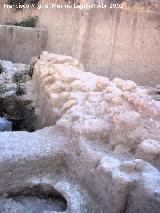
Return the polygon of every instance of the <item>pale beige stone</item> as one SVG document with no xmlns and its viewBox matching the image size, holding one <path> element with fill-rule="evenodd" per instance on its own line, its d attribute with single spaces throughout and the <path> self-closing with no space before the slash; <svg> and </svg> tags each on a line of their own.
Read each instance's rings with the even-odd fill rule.
<svg viewBox="0 0 160 213">
<path fill-rule="evenodd" d="M 159 155 L 160 157 L 160 141 L 152 140 L 153 139 L 149 139 L 147 140 L 141 141 L 143 142 L 139 144 L 137 148 L 137 154 L 141 155 L 147 158 L 152 160 L 158 157 Z"/>
<path fill-rule="evenodd" d="M 67 111 L 69 109 L 73 106 L 77 104 L 77 101 L 75 100 L 71 100 L 66 103 L 64 105 L 62 109 L 63 112 Z"/>
<path fill-rule="evenodd" d="M 109 81 L 106 77 L 106 79 L 101 78 L 103 79 L 98 79 L 96 83 L 96 86 L 98 91 L 102 91 L 108 86 L 109 82 Z"/>
</svg>

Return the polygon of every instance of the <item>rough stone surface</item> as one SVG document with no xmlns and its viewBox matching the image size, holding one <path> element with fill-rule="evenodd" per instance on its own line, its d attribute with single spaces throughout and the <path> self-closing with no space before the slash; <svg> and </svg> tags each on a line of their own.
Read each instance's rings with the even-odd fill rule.
<svg viewBox="0 0 160 213">
<path fill-rule="evenodd" d="M 41 51 L 45 50 L 45 47 L 47 39 L 47 30 L 42 28 L 33 28 L 16 26 L 6 25 L 0 25 L 0 58 L 6 60 L 10 60 L 16 62 L 26 63 L 27 64 L 30 60 L 32 56 L 38 55 L 42 52 Z"/>
<path fill-rule="evenodd" d="M 117 76 L 123 79 L 129 79 L 133 80 L 139 85 L 153 86 L 160 83 L 160 62 L 159 58 L 160 52 L 160 17 L 159 13 L 160 9 L 160 5 L 159 0 L 124 0 L 130 3 L 136 8 L 129 8 L 124 5 L 122 9 L 115 8 L 110 8 L 110 3 L 118 2 L 115 0 L 91 0 L 91 4 L 103 2 L 108 4 L 107 8 L 103 8 L 84 10 L 74 8 L 68 9 L 50 8 L 38 9 L 34 8 L 15 11 L 10 9 L 3 8 L 3 4 L 5 0 L 0 0 L 1 14 L 0 19 L 0 23 L 3 24 L 7 21 L 15 20 L 20 21 L 28 16 L 38 16 L 40 25 L 48 29 L 48 35 L 45 50 L 59 54 L 69 55 L 78 58 L 84 65 L 87 71 L 93 72 L 97 74 L 111 78 L 115 78 Z M 9 32 L 4 25 L 0 38 L 0 53 L 6 60 L 6 56 L 10 56 L 10 60 L 13 59 L 17 62 L 21 62 L 25 59 L 29 63 L 31 56 L 40 54 L 39 48 L 44 49 L 39 46 L 39 42 L 43 41 L 41 32 L 38 37 L 37 29 L 30 31 L 34 31 L 34 36 L 29 35 L 23 28 L 18 30 L 13 30 L 13 33 Z M 41 0 L 41 4 L 47 4 L 55 1 Z M 26 58 L 22 53 L 23 48 L 25 48 L 25 52 Z M 149 7 L 142 6 L 149 4 Z M 60 4 L 61 0 L 56 2 Z M 7 37 L 4 31 L 6 29 Z M 149 8 L 151 5 L 152 11 Z M 15 55 L 13 51 L 17 52 Z M 10 46 L 4 49 L 4 47 Z"/>
<path fill-rule="evenodd" d="M 148 95 L 148 91 L 139 87 L 132 81 L 125 81 L 117 78 L 112 81 L 108 79 L 83 71 L 83 66 L 74 59 L 70 57 L 56 55 L 43 52 L 40 58 L 34 68 L 34 89 L 35 99 L 39 128 L 47 127 L 33 133 L 23 132 L 6 132 L 0 133 L 0 193 L 3 199 L 8 199 L 7 195 L 15 191 L 20 191 L 25 187 L 31 187 L 40 184 L 44 185 L 48 184 L 60 193 L 67 200 L 67 208 L 64 212 L 71 213 L 117 213 L 121 212 L 132 213 L 155 213 L 159 212 L 160 206 L 160 178 L 159 165 L 160 121 L 160 102 L 154 100 Z M 51 213 L 47 209 L 44 213 Z M 20 204 L 15 203 L 15 206 Z"/>
</svg>

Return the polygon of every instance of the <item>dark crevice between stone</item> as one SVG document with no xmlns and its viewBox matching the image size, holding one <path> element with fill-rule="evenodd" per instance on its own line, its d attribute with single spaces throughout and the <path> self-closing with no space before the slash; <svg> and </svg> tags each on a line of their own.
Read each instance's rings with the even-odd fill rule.
<svg viewBox="0 0 160 213">
<path fill-rule="evenodd" d="M 35 113 L 35 109 L 31 100 L 24 100 L 20 97 L 14 96 L 10 96 L 6 97 L 0 97 L 0 117 L 3 117 L 12 122 L 12 130 L 15 131 L 24 131 L 33 132 L 35 129 L 35 122 L 36 118 Z"/>
</svg>

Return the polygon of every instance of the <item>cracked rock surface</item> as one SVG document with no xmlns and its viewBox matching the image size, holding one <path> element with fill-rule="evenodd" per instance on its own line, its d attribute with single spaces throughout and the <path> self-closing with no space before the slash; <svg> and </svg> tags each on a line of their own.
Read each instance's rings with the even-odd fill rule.
<svg viewBox="0 0 160 213">
<path fill-rule="evenodd" d="M 37 128 L 43 128 L 32 133 L 26 132 L 6 132 L 0 133 L 0 169 L 1 173 L 0 182 L 0 191 L 3 201 L 8 202 L 8 199 L 13 199 L 16 205 L 20 205 L 13 198 L 8 198 L 8 194 L 18 191 L 20 192 L 25 187 L 33 187 L 40 184 L 44 187 L 46 184 L 58 191 L 67 202 L 67 206 L 64 212 L 89 213 L 121 213 L 158 213 L 160 208 L 160 102 L 153 100 L 146 89 L 138 87 L 133 81 L 125 81 L 117 78 L 112 81 L 106 78 L 90 73 L 83 71 L 83 66 L 76 60 L 70 57 L 52 54 L 43 51 L 40 57 L 34 68 L 34 91 L 37 121 Z M 49 213 L 57 212 L 54 210 L 42 209 L 42 212 Z"/>
</svg>

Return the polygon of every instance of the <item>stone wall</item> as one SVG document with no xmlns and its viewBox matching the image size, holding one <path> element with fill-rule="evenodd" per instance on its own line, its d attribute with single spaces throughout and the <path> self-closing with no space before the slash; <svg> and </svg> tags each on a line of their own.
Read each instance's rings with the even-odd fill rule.
<svg viewBox="0 0 160 213">
<path fill-rule="evenodd" d="M 97 74 L 108 76 L 111 78 L 113 78 L 117 76 L 123 79 L 128 79 L 133 80 L 137 83 L 141 85 L 151 85 L 158 84 L 160 80 L 160 72 L 159 68 L 160 64 L 159 56 L 160 52 L 160 16 L 154 13 L 126 10 L 109 10 L 108 11 L 92 10 L 89 15 L 89 23 L 87 27 L 87 33 L 85 37 L 82 49 L 80 60 L 85 66 L 87 70 L 95 72 Z"/>
<path fill-rule="evenodd" d="M 46 50 L 54 53 L 68 55 L 72 56 L 80 60 L 84 65 L 87 71 L 93 72 L 97 74 L 113 78 L 117 76 L 124 79 L 130 79 L 141 85 L 154 85 L 159 83 L 160 79 L 160 69 L 159 71 L 160 62 L 159 58 L 160 52 L 160 16 L 158 12 L 145 10 L 132 9 L 124 8 L 120 10 L 107 8 L 108 9 L 92 9 L 87 11 L 75 9 L 43 9 L 39 10 L 34 8 L 16 12 L 10 9 L 3 9 L 2 2 L 1 0 L 1 12 L 0 23 L 5 23 L 6 20 L 14 19 L 19 20 L 30 15 L 37 15 L 39 18 L 39 25 L 46 27 L 48 30 L 48 38 L 46 46 Z M 20 62 L 22 55 L 17 53 L 17 61 Z M 30 58 L 30 52 L 28 52 L 28 58 Z"/>
<path fill-rule="evenodd" d="M 33 56 L 41 53 L 41 51 L 45 49 L 45 47 L 47 39 L 47 30 L 43 29 L 37 29 L 20 27 L 14 26 L 0 25 L 0 57 L 1 59 L 10 60 L 14 62 L 21 61 L 21 63 L 29 63 L 31 57 Z"/>
</svg>

